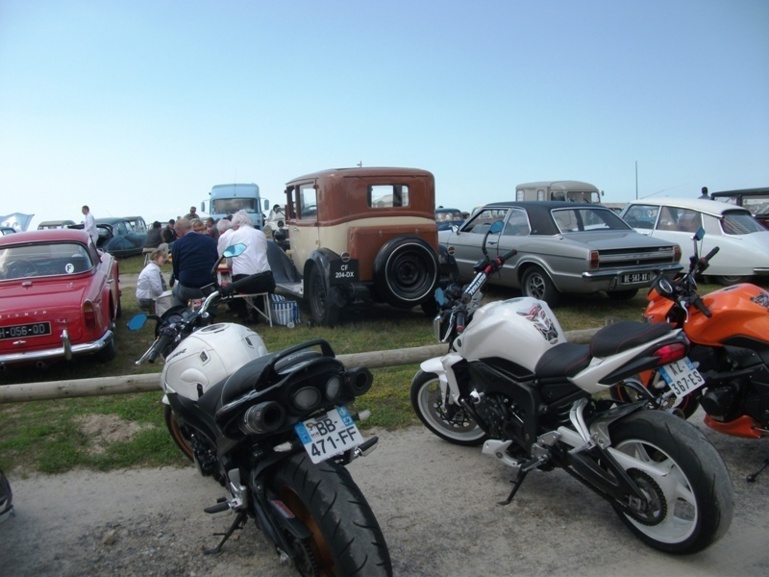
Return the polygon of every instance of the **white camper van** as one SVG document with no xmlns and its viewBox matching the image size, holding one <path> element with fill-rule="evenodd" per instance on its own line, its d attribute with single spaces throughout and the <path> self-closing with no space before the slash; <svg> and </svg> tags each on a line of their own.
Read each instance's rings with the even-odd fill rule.
<svg viewBox="0 0 769 577">
<path fill-rule="evenodd" d="M 516 186 L 516 201 L 543 201 L 556 200 L 578 202 L 600 203 L 601 192 L 594 185 L 584 182 L 568 180 L 562 180 L 560 181 L 547 181 L 524 183 Z"/>
</svg>

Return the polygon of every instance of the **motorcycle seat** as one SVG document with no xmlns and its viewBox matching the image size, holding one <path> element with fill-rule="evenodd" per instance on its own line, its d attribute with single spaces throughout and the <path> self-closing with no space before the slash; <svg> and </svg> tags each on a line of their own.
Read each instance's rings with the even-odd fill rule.
<svg viewBox="0 0 769 577">
<path fill-rule="evenodd" d="M 221 390 L 221 407 L 241 397 L 247 393 L 256 390 L 259 381 L 263 370 L 274 357 L 276 353 L 269 353 L 247 362 L 226 379 Z"/>
<path fill-rule="evenodd" d="M 666 323 L 644 323 L 633 321 L 623 321 L 605 326 L 594 335 L 590 342 L 590 356 L 604 358 L 638 346 L 661 337 L 673 330 L 672 326 Z"/>
<path fill-rule="evenodd" d="M 591 358 L 596 357 L 602 358 L 613 355 L 656 339 L 672 331 L 673 327 L 666 323 L 643 323 L 632 321 L 624 321 L 608 325 L 597 332 L 593 337 L 588 345 L 573 343 L 561 343 L 549 349 L 540 359 L 535 368 L 535 373 L 539 378 L 568 377 L 575 375 L 588 366 Z"/>
<path fill-rule="evenodd" d="M 590 346 L 582 344 L 564 342 L 550 348 L 540 359 L 535 368 L 535 374 L 540 378 L 544 378 L 570 376 L 575 374 L 587 367 L 590 361 Z"/>
</svg>

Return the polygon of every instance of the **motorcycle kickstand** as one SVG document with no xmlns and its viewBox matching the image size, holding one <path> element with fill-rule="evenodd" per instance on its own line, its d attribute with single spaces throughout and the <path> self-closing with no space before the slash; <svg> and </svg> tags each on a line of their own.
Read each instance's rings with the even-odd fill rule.
<svg viewBox="0 0 769 577">
<path fill-rule="evenodd" d="M 756 472 L 751 474 L 746 477 L 746 481 L 750 483 L 752 483 L 756 481 L 756 479 L 761 472 L 769 466 L 769 458 L 765 459 L 763 464 Z"/>
<path fill-rule="evenodd" d="M 510 482 L 514 485 L 507 499 L 498 502 L 499 505 L 509 505 L 512 501 L 515 495 L 522 484 L 529 471 L 533 470 L 542 464 L 547 460 L 545 457 L 540 457 L 531 460 L 523 464 L 519 470 L 515 478 Z"/>
<path fill-rule="evenodd" d="M 204 555 L 211 555 L 220 553 L 224 544 L 236 530 L 242 529 L 248 518 L 246 511 L 240 511 L 231 525 L 225 533 L 214 533 L 215 536 L 222 536 L 222 539 L 216 547 L 204 550 Z"/>
</svg>

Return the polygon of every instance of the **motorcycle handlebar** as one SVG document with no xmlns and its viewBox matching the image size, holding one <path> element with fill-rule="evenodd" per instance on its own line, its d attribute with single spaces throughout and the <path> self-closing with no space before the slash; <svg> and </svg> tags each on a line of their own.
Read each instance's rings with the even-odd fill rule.
<svg viewBox="0 0 769 577">
<path fill-rule="evenodd" d="M 465 327 L 466 315 L 464 310 L 457 311 L 456 320 L 456 329 L 459 334 L 464 331 Z"/>
<path fill-rule="evenodd" d="M 515 249 L 511 249 L 509 252 L 504 255 L 500 257 L 498 257 L 500 264 L 502 264 L 514 256 L 518 251 Z"/>
<path fill-rule="evenodd" d="M 701 312 L 707 317 L 710 318 L 712 317 L 712 313 L 699 296 L 700 295 L 696 295 L 696 297 L 692 300 L 692 304 Z"/>
<path fill-rule="evenodd" d="M 720 248 L 721 247 L 715 246 L 704 258 L 700 259 L 706 263 L 707 263 L 719 252 Z"/>
<path fill-rule="evenodd" d="M 154 363 L 154 362 L 165 348 L 173 342 L 173 335 L 166 333 L 162 333 L 155 341 L 150 349 L 147 359 L 148 363 Z"/>
</svg>

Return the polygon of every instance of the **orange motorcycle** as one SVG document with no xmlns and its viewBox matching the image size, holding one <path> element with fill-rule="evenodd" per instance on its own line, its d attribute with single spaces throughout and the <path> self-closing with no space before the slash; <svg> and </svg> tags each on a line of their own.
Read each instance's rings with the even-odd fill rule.
<svg viewBox="0 0 769 577">
<path fill-rule="evenodd" d="M 673 375 L 650 370 L 640 375 L 641 383 L 661 407 L 675 407 L 687 418 L 701 405 L 706 414 L 705 422 L 708 427 L 725 434 L 755 439 L 769 436 L 769 292 L 758 286 L 746 283 L 731 286 L 700 296 L 697 292 L 697 280 L 707 268 L 710 260 L 718 251 L 718 246 L 702 258 L 697 247 L 705 234 L 701 228 L 693 237 L 695 249 L 688 272 L 673 279 L 661 276 L 655 280 L 647 296 L 648 303 L 644 315 L 648 322 L 661 323 L 666 322 L 683 329 L 691 344 L 689 357 L 696 370 L 694 377 L 683 383 Z M 617 400 L 631 400 L 633 389 L 624 388 L 613 391 Z"/>
</svg>

